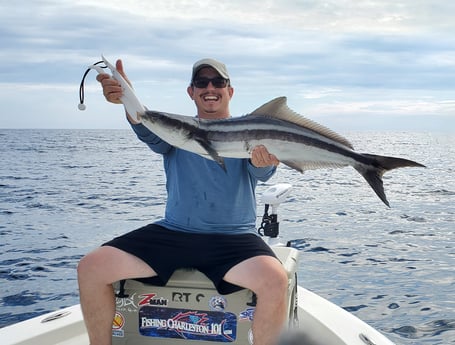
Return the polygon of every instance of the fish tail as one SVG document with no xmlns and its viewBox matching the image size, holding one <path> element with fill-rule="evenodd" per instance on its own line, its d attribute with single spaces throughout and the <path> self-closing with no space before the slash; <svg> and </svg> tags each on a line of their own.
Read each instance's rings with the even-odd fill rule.
<svg viewBox="0 0 455 345">
<path fill-rule="evenodd" d="M 358 165 L 354 167 L 365 179 L 373 189 L 380 199 L 389 207 L 390 207 L 389 203 L 385 194 L 382 177 L 385 172 L 398 168 L 407 167 L 425 167 L 425 166 L 417 162 L 401 158 L 382 156 L 378 155 L 366 154 L 362 154 L 362 156 L 371 159 L 371 163 L 368 165 Z"/>
</svg>

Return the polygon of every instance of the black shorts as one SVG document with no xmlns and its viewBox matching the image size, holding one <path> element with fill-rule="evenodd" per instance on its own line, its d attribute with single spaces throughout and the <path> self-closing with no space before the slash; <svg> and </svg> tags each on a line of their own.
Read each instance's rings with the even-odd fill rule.
<svg viewBox="0 0 455 345">
<path fill-rule="evenodd" d="M 232 267 L 245 260 L 259 255 L 276 256 L 270 247 L 258 236 L 254 234 L 229 235 L 221 234 L 206 234 L 190 233 L 170 230 L 155 224 L 150 224 L 109 241 L 102 245 L 115 247 L 131 254 L 143 260 L 157 273 L 157 277 L 142 278 L 137 280 L 155 285 L 164 286 L 177 268 L 193 268 L 199 270 L 212 280 L 216 288 L 220 294 L 228 294 L 242 289 L 242 287 L 224 281 L 223 277 Z"/>
</svg>

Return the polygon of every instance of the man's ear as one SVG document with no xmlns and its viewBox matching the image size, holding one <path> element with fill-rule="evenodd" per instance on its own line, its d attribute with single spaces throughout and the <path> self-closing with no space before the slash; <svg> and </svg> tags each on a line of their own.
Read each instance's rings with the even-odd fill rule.
<svg viewBox="0 0 455 345">
<path fill-rule="evenodd" d="M 230 86 L 227 87 L 229 87 L 229 91 L 230 99 L 233 97 L 234 93 L 234 88 Z"/>
<path fill-rule="evenodd" d="M 194 90 L 192 86 L 188 86 L 187 88 L 187 92 L 191 99 L 193 100 Z"/>
</svg>

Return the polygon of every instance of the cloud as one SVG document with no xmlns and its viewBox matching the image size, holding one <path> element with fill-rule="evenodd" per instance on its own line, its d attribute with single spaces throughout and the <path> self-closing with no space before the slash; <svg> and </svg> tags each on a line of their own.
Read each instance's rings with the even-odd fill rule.
<svg viewBox="0 0 455 345">
<path fill-rule="evenodd" d="M 22 119 L 32 112 L 41 120 L 31 119 L 28 123 L 45 127 L 65 125 L 55 113 L 64 112 L 72 115 L 77 103 L 77 89 L 85 68 L 99 59 L 102 52 L 112 61 L 120 57 L 140 99 L 151 107 L 192 115 L 195 107 L 184 93 L 189 81 L 191 64 L 199 58 L 210 56 L 223 60 L 228 65 L 236 91 L 231 108 L 234 114 L 246 113 L 273 97 L 287 95 L 293 108 L 314 118 L 337 119 L 343 113 L 344 118 L 361 119 L 368 126 L 364 113 L 380 117 L 399 116 L 402 122 L 413 115 L 431 122 L 437 119 L 454 119 L 455 55 L 454 23 L 450 16 L 455 5 L 445 1 L 377 1 L 359 2 L 344 0 L 318 1 L 314 0 L 300 1 L 158 1 L 47 1 L 32 1 L 26 6 L 17 6 L 9 2 L 0 3 L 1 65 L 0 98 L 6 112 L 24 108 L 24 99 L 33 99 L 38 104 L 27 110 Z M 87 112 L 122 112 L 113 106 L 105 103 L 92 71 L 87 78 Z M 74 114 L 67 126 L 119 126 L 113 119 L 87 122 L 85 118 Z M 0 127 L 23 126 L 21 121 L 4 117 L 0 118 Z"/>
</svg>

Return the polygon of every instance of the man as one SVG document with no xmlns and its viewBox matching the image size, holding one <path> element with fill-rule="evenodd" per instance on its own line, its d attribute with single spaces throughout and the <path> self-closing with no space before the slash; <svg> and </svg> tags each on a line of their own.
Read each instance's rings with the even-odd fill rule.
<svg viewBox="0 0 455 345">
<path fill-rule="evenodd" d="M 187 151 L 173 147 L 160 139 L 126 113 L 127 118 L 138 137 L 154 151 L 162 155 L 167 179 L 166 185 L 168 196 L 164 219 L 114 239 L 85 256 L 78 265 L 78 275 L 81 305 L 91 345 L 111 345 L 111 330 L 115 307 L 115 301 L 112 283 L 122 279 L 142 278 L 156 284 L 164 285 L 175 269 L 188 266 L 199 269 L 210 278 L 219 292 L 223 294 L 233 292 L 243 287 L 252 290 L 258 297 L 252 328 L 255 345 L 275 344 L 285 319 L 287 280 L 286 272 L 271 250 L 255 232 L 256 210 L 254 190 L 258 181 L 266 181 L 272 176 L 280 162 L 262 146 L 254 147 L 250 159 L 225 159 L 226 171 L 220 168 L 217 163 Z M 230 117 L 229 104 L 234 92 L 225 65 L 213 59 L 204 59 L 194 63 L 190 86 L 186 90 L 195 103 L 198 117 L 202 119 L 222 119 Z M 109 102 L 120 103 L 122 91 L 118 82 L 106 74 L 98 74 L 97 79 L 102 85 L 104 95 Z M 116 68 L 128 82 L 121 60 L 117 60 Z"/>
</svg>

